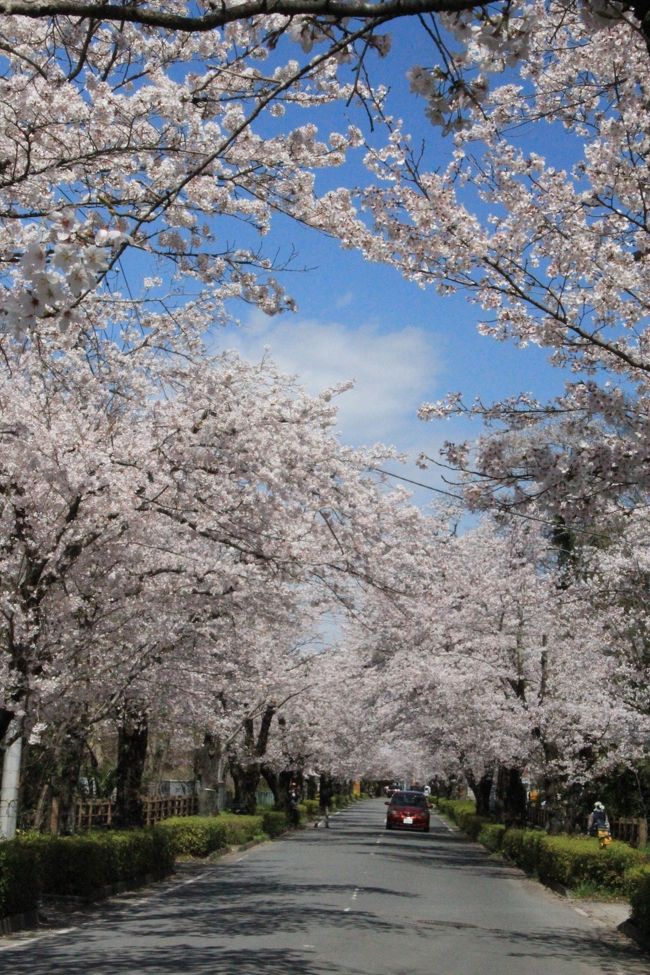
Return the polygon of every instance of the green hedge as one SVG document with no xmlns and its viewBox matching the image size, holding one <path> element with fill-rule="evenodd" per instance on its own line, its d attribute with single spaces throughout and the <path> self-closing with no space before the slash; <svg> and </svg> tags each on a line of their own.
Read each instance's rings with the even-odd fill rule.
<svg viewBox="0 0 650 975">
<path fill-rule="evenodd" d="M 459 817 L 464 814 L 475 814 L 475 803 L 470 800 L 451 800 L 436 797 L 434 801 L 438 809 L 445 815 L 453 821 L 459 824 Z"/>
<path fill-rule="evenodd" d="M 308 819 L 312 819 L 317 817 L 319 813 L 319 801 L 316 799 L 304 799 L 301 804 L 305 811 L 305 814 Z"/>
<path fill-rule="evenodd" d="M 549 885 L 559 885 L 571 889 L 584 884 L 617 894 L 626 893 L 625 873 L 631 867 L 641 865 L 645 860 L 644 855 L 625 843 L 614 841 L 602 850 L 595 838 L 580 836 L 546 836 L 541 846 L 537 871 L 541 881 Z"/>
<path fill-rule="evenodd" d="M 537 829 L 506 829 L 502 842 L 502 851 L 506 857 L 527 873 L 532 874 L 536 872 L 539 859 L 540 846 L 546 837 L 544 833 Z"/>
<path fill-rule="evenodd" d="M 35 911 L 38 905 L 39 893 L 38 863 L 35 850 L 20 840 L 0 841 L 0 918 Z"/>
<path fill-rule="evenodd" d="M 643 867 L 636 867 L 629 871 L 627 876 L 629 897 L 632 910 L 632 920 L 646 938 L 650 940 L 650 864 Z"/>
<path fill-rule="evenodd" d="M 450 800 L 435 798 L 435 804 L 440 811 L 458 825 L 461 830 L 472 839 L 476 840 L 486 825 L 491 823 L 490 818 L 478 816 L 475 811 L 475 803 L 470 800 Z"/>
<path fill-rule="evenodd" d="M 178 817 L 165 820 L 150 829 L 90 832 L 68 837 L 32 835 L 13 841 L 0 843 L 0 917 L 31 912 L 37 909 L 40 894 L 55 896 L 72 896 L 89 899 L 105 888 L 123 884 L 134 884 L 146 877 L 160 879 L 173 871 L 175 856 L 205 857 L 214 852 L 249 842 L 264 836 L 275 837 L 287 829 L 287 817 L 283 811 L 267 810 L 258 815 L 238 815 L 225 813 L 214 817 Z M 302 819 L 317 816 L 319 809 L 318 800 L 306 800 L 299 805 Z M 336 796 L 336 805 L 348 805 L 348 796 Z"/>
<path fill-rule="evenodd" d="M 205 857 L 214 852 L 249 842 L 265 836 L 277 836 L 288 828 L 285 812 L 268 810 L 258 815 L 238 815 L 225 813 L 214 817 L 178 817 L 165 820 L 150 829 L 92 832 L 66 837 L 32 834 L 10 842 L 0 842 L 0 918 L 37 910 L 40 895 L 80 897 L 89 900 L 105 888 L 120 885 L 133 885 L 146 877 L 160 879 L 174 871 L 174 859 L 179 856 Z M 319 804 L 308 799 L 304 815 Z"/>
<path fill-rule="evenodd" d="M 172 817 L 159 823 L 159 828 L 168 834 L 174 855 L 179 856 L 205 857 L 214 852 L 251 841 L 267 831 L 264 827 L 264 822 L 268 812 L 257 815 L 243 815 L 224 813 L 218 816 L 208 817 L 195 816 L 187 817 Z"/>
<path fill-rule="evenodd" d="M 239 815 L 224 813 L 218 817 L 224 822 L 226 834 L 226 846 L 233 846 L 240 845 L 254 840 L 260 838 L 263 832 L 263 813 L 252 815 Z"/>
<path fill-rule="evenodd" d="M 268 810 L 262 814 L 262 829 L 265 834 L 270 837 L 278 836 L 286 830 L 288 826 L 286 814 L 280 810 Z"/>
<path fill-rule="evenodd" d="M 331 797 L 330 808 L 332 810 L 344 808 L 351 804 L 354 798 L 350 795 L 344 794 L 336 794 Z"/>
<path fill-rule="evenodd" d="M 460 829 L 469 837 L 474 840 L 477 840 L 482 830 L 491 823 L 490 819 L 476 815 L 475 813 L 461 812 L 458 817 L 457 822 Z"/>
<path fill-rule="evenodd" d="M 478 841 L 493 853 L 501 850 L 506 829 L 505 825 L 494 823 L 484 823 L 478 835 Z"/>
<path fill-rule="evenodd" d="M 90 899 L 103 888 L 121 884 L 134 884 L 146 877 L 160 879 L 173 871 L 174 855 L 168 836 L 158 827 L 120 832 L 91 832 L 71 837 L 32 836 L 18 842 L 34 854 L 38 876 L 37 886 L 44 895 L 61 896 L 73 896 Z"/>
<path fill-rule="evenodd" d="M 537 875 L 542 882 L 551 886 L 561 886 L 572 890 L 584 885 L 610 893 L 623 894 L 629 892 L 631 869 L 642 866 L 648 860 L 643 853 L 621 842 L 613 841 L 610 846 L 601 850 L 596 839 L 590 837 L 561 835 L 551 836 L 537 830 L 507 829 L 503 835 L 502 850 L 505 855 L 527 873 Z"/>
<path fill-rule="evenodd" d="M 159 825 L 160 829 L 168 835 L 172 850 L 175 856 L 184 856 L 205 857 L 218 850 L 225 849 L 228 845 L 226 837 L 226 829 L 223 816 L 210 817 L 190 816 L 188 817 L 172 817 L 162 821 Z"/>
</svg>

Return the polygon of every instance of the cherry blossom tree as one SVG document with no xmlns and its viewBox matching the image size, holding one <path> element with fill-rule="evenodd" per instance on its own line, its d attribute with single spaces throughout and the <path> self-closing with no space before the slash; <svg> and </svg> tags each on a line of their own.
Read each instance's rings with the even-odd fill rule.
<svg viewBox="0 0 650 975">
<path fill-rule="evenodd" d="M 569 373 L 565 393 L 549 403 L 515 390 L 511 397 L 490 405 L 455 392 L 439 404 L 424 404 L 420 414 L 425 418 L 459 414 L 479 416 L 493 428 L 477 444 L 450 444 L 445 452 L 448 465 L 464 473 L 464 498 L 473 506 L 523 507 L 535 502 L 549 522 L 557 517 L 584 529 L 613 505 L 626 509 L 647 492 L 647 224 L 646 217 L 647 120 L 645 106 L 648 72 L 647 49 L 624 17 L 602 17 L 572 3 L 537 6 L 538 16 L 526 34 L 526 59 L 507 82 L 491 89 L 482 82 L 504 59 L 479 40 L 467 43 L 468 25 L 463 19 L 449 24 L 460 69 L 477 71 L 474 93 L 461 84 L 441 95 L 435 72 L 422 70 L 412 78 L 415 90 L 425 98 L 432 121 L 450 125 L 456 132 L 448 168 L 428 173 L 415 160 L 407 138 L 396 129 L 393 157 L 374 156 L 374 173 L 391 178 L 386 190 L 371 188 L 362 197 L 376 231 L 362 244 L 369 254 L 382 255 L 418 283 L 466 293 L 484 311 L 481 332 L 496 339 L 548 349 L 551 362 Z M 534 127 L 548 130 L 547 157 L 529 149 L 525 136 Z M 356 233 L 364 240 L 360 221 Z"/>
<path fill-rule="evenodd" d="M 408 568 L 418 557 L 417 527 L 422 517 L 402 493 L 382 494 L 372 471 L 387 454 L 343 448 L 331 430 L 335 421 L 334 390 L 310 399 L 266 362 L 251 366 L 232 355 L 163 360 L 154 350 L 133 351 L 127 368 L 114 370 L 119 386 L 95 375 L 83 352 L 44 358 L 32 345 L 8 362 L 3 377 L 3 644 L 3 738 L 15 718 L 18 738 L 46 726 L 50 745 L 63 756 L 49 788 L 69 797 L 91 729 L 110 719 L 119 723 L 125 771 L 130 747 L 141 777 L 150 714 L 164 706 L 172 714 L 172 695 L 180 696 L 179 673 L 192 697 L 185 728 L 219 736 L 248 775 L 251 726 L 258 716 L 270 722 L 284 702 L 300 692 L 300 667 L 294 650 L 321 614 L 333 608 L 352 613 L 360 592 L 369 587 L 391 592 L 409 589 Z"/>
<path fill-rule="evenodd" d="M 370 735 L 378 742 L 390 742 L 395 756 L 412 755 L 434 775 L 446 778 L 458 772 L 470 783 L 484 812 L 494 785 L 506 819 L 522 819 L 525 798 L 521 781 L 525 769 L 553 795 L 580 788 L 584 782 L 618 764 L 631 766 L 644 752 L 649 725 L 642 709 L 634 706 L 635 685 L 614 639 L 610 611 L 595 612 L 593 595 L 576 585 L 570 589 L 558 584 L 553 551 L 542 534 L 529 526 L 504 529 L 487 522 L 433 550 L 438 578 L 398 626 L 384 604 L 366 618 L 365 639 L 372 681 L 366 677 L 366 709 L 372 714 Z"/>
<path fill-rule="evenodd" d="M 423 416 L 466 409 L 503 424 L 501 436 L 488 438 L 473 467 L 461 446 L 449 449 L 449 463 L 477 472 L 467 497 L 475 505 L 515 489 L 515 503 L 540 495 L 557 511 L 566 479 L 588 519 L 590 498 L 623 496 L 643 484 L 645 371 L 643 322 L 647 303 L 644 207 L 646 31 L 647 11 L 642 3 L 443 3 L 426 4 L 278 7 L 268 16 L 253 3 L 221 11 L 202 4 L 12 4 L 3 20 L 5 123 L 2 130 L 3 310 L 7 332 L 54 345 L 79 343 L 101 361 L 114 349 L 186 347 L 229 312 L 231 298 L 252 302 L 269 313 L 293 306 L 278 274 L 289 256 L 268 258 L 260 246 L 278 210 L 334 236 L 374 260 L 386 261 L 420 284 L 466 291 L 488 312 L 482 329 L 498 338 L 545 346 L 556 363 L 582 374 L 554 404 L 517 396 L 491 407 L 453 397 L 442 407 L 423 406 Z M 399 122 L 390 116 L 384 88 L 371 82 L 372 56 L 389 50 L 377 29 L 397 15 L 414 16 L 432 45 L 432 66 L 414 65 L 409 76 L 415 97 L 423 97 L 430 120 L 451 132 L 449 164 L 428 173 Z M 367 144 L 368 188 L 319 189 L 316 173 L 341 167 L 352 152 L 366 151 L 360 124 L 322 138 L 316 127 L 319 108 L 353 100 L 381 134 Z M 534 124 L 563 132 L 558 161 L 530 152 L 514 136 Z M 596 433 L 581 443 L 579 431 L 564 448 L 564 439 L 587 426 Z M 546 445 L 530 452 L 523 430 Z M 493 80 L 503 67 L 511 72 L 505 85 Z M 635 433 L 620 439 L 621 423 Z"/>
<path fill-rule="evenodd" d="M 520 391 L 494 405 L 456 395 L 422 408 L 422 417 L 472 414 L 492 424 L 476 445 L 448 444 L 444 462 L 460 475 L 459 493 L 470 508 L 503 508 L 552 525 L 567 554 L 573 537 L 587 538 L 595 579 L 637 579 L 643 518 L 636 514 L 648 490 L 647 4 L 643 3 L 482 3 L 448 0 L 381 4 L 280 0 L 269 14 L 265 5 L 41 3 L 1 3 L 0 229 L 2 464 L 0 479 L 2 637 L 0 734 L 6 745 L 44 722 L 62 748 L 99 722 L 129 713 L 144 728 L 156 696 L 182 668 L 197 706 L 188 725 L 230 749 L 234 761 L 300 753 L 328 771 L 365 755 L 376 768 L 418 743 L 418 761 L 438 741 L 439 767 L 461 767 L 479 780 L 496 764 L 519 771 L 528 762 L 549 775 L 578 777 L 639 752 L 629 716 L 644 712 L 645 619 L 638 605 L 600 589 L 597 615 L 590 612 L 586 571 L 561 580 L 513 527 L 507 544 L 492 527 L 450 540 L 398 497 L 382 496 L 368 472 L 382 457 L 342 448 L 331 434 L 334 390 L 310 400 L 265 364 L 206 358 L 203 336 L 245 301 L 271 314 L 294 306 L 281 275 L 293 256 L 266 244 L 277 211 L 395 268 L 420 286 L 464 293 L 483 310 L 482 332 L 496 339 L 541 346 L 569 376 L 563 396 L 540 402 Z M 372 76 L 378 55 L 390 56 L 387 23 L 411 15 L 431 42 L 432 64 L 411 66 L 410 85 L 432 124 L 448 134 L 449 157 L 429 166 Z M 339 655 L 310 661 L 323 678 L 323 696 L 294 696 L 291 650 L 318 615 L 334 606 L 356 624 L 345 665 Z M 357 673 L 378 741 L 358 743 L 339 673 Z M 355 153 L 366 158 L 367 185 L 335 187 L 336 174 Z M 410 746 L 400 737 L 399 708 L 424 696 L 435 701 L 435 723 L 424 706 L 414 710 Z M 550 133 L 548 159 L 530 149 L 522 136 L 534 126 Z M 602 739 L 593 741 L 588 720 L 595 701 L 606 718 Z M 358 113 L 332 133 L 330 108 L 345 104 Z M 499 729 L 479 755 L 471 742 L 489 728 Z M 327 136 L 318 131 L 320 109 L 328 120 Z"/>
</svg>

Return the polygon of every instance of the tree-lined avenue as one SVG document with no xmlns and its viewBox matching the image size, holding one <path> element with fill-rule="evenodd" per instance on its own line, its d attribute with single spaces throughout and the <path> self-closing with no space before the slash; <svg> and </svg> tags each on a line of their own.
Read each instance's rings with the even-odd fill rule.
<svg viewBox="0 0 650 975">
<path fill-rule="evenodd" d="M 330 830 L 311 829 L 229 856 L 214 865 L 185 867 L 171 883 L 114 900 L 65 930 L 12 940 L 0 952 L 0 968 L 15 975 L 179 975 L 402 975 L 603 975 L 642 975 L 648 968 L 637 948 L 573 908 L 569 902 L 538 885 L 455 832 L 433 815 L 430 835 L 384 832 L 384 802 L 372 799 L 333 817 Z"/>
</svg>

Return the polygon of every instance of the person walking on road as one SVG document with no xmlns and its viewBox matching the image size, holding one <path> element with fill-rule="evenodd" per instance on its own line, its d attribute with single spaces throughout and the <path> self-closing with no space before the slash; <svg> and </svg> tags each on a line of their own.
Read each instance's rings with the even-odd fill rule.
<svg viewBox="0 0 650 975">
<path fill-rule="evenodd" d="M 301 793 L 297 782 L 295 780 L 290 783 L 288 796 L 289 802 L 289 812 L 291 825 L 294 827 L 298 826 L 300 822 L 300 817 L 299 804 L 301 800 Z"/>
<path fill-rule="evenodd" d="M 325 827 L 329 829 L 329 810 L 331 803 L 333 793 L 329 777 L 321 775 L 319 795 L 319 808 L 321 819 Z"/>
</svg>

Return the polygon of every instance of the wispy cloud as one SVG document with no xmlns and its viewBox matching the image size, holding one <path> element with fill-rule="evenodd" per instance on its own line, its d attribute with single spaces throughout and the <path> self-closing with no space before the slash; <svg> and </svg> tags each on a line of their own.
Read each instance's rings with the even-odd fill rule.
<svg viewBox="0 0 650 975">
<path fill-rule="evenodd" d="M 357 445 L 379 442 L 391 443 L 403 450 L 411 450 L 427 439 L 427 432 L 415 414 L 422 400 L 438 396 L 437 381 L 441 364 L 428 334 L 421 328 L 407 326 L 391 330 L 373 325 L 332 321 L 273 319 L 256 312 L 246 325 L 221 335 L 218 344 L 223 348 L 234 348 L 248 360 L 259 360 L 266 350 L 282 371 L 295 376 L 310 394 L 351 379 L 355 387 L 339 398 L 339 428 L 345 441 Z"/>
</svg>

